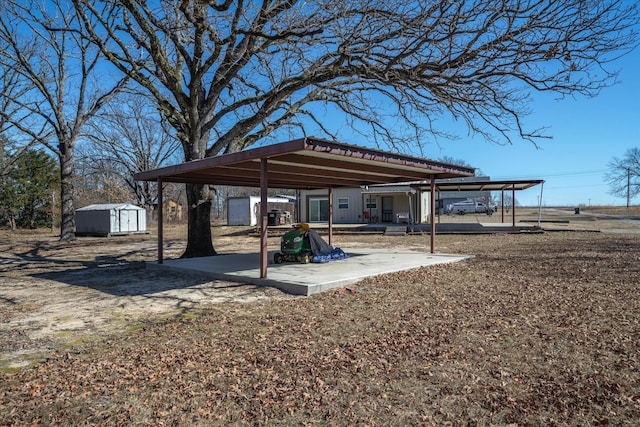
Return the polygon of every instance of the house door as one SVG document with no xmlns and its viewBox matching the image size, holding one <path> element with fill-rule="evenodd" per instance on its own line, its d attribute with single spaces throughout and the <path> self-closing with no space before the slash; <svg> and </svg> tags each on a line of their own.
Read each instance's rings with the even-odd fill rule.
<svg viewBox="0 0 640 427">
<path fill-rule="evenodd" d="M 382 222 L 393 222 L 393 197 L 391 196 L 383 196 L 382 199 Z"/>
<path fill-rule="evenodd" d="M 328 198 L 310 198 L 309 201 L 309 222 L 327 222 L 329 218 L 329 205 Z"/>
</svg>

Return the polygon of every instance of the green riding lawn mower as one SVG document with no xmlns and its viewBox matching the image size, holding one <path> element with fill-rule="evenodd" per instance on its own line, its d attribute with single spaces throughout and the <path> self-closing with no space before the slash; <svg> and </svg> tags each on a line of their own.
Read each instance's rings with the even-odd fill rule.
<svg viewBox="0 0 640 427">
<path fill-rule="evenodd" d="M 280 252 L 275 253 L 273 259 L 274 263 L 279 264 L 286 262 L 297 262 L 301 263 L 318 262 L 327 262 L 332 260 L 345 258 L 348 256 L 339 248 L 334 248 L 326 243 L 315 231 L 310 229 L 308 224 L 305 223 L 295 224 L 293 229 L 287 232 L 282 236 Z"/>
</svg>

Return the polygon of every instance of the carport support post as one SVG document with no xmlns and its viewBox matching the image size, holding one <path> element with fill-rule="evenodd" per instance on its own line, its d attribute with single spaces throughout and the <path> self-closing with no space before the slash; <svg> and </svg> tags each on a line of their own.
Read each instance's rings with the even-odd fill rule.
<svg viewBox="0 0 640 427">
<path fill-rule="evenodd" d="M 261 158 L 260 175 L 260 191 L 261 195 L 260 212 L 261 217 L 260 246 L 261 244 L 260 253 L 261 260 L 260 265 L 260 278 L 267 278 L 268 250 L 267 251 L 268 222 L 268 193 L 267 170 L 267 158 Z"/>
<path fill-rule="evenodd" d="M 158 217 L 158 231 L 158 264 L 163 264 L 163 186 L 162 177 L 157 179 L 158 194 L 157 201 L 158 209 L 157 213 Z"/>
<path fill-rule="evenodd" d="M 516 207 L 515 190 L 515 186 L 516 185 L 512 184 L 512 226 L 515 230 L 515 211 Z"/>
<path fill-rule="evenodd" d="M 435 223 L 435 175 L 431 175 L 430 184 L 430 249 L 431 253 L 435 253 L 435 228 L 436 230 Z"/>
<path fill-rule="evenodd" d="M 541 207 L 543 198 L 541 197 L 543 196 L 544 180 L 541 184 L 540 196 L 539 197 L 538 216 L 538 227 L 541 227 Z"/>
<path fill-rule="evenodd" d="M 328 205 L 329 210 L 328 223 L 328 244 L 332 246 L 332 241 L 333 213 L 333 196 L 332 187 L 329 187 L 328 192 Z"/>
</svg>

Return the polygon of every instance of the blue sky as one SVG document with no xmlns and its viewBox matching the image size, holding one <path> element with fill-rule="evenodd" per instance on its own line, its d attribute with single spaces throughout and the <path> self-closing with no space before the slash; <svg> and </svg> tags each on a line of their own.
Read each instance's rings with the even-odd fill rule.
<svg viewBox="0 0 640 427">
<path fill-rule="evenodd" d="M 437 155 L 427 153 L 427 157 L 439 158 L 446 155 L 456 159 L 462 159 L 481 170 L 493 179 L 544 179 L 543 204 L 548 206 L 609 205 L 626 205 L 626 199 L 608 195 L 609 186 L 603 181 L 608 164 L 615 157 L 622 157 L 629 148 L 640 146 L 640 50 L 635 51 L 612 64 L 611 69 L 620 70 L 619 83 L 603 90 L 596 98 L 569 98 L 557 101 L 548 97 L 539 96 L 531 106 L 533 113 L 525 119 L 530 127 L 549 126 L 548 132 L 554 139 L 541 141 L 538 148 L 525 141 L 518 141 L 512 145 L 500 146 L 480 141 L 464 139 L 443 142 Z M 540 192 L 539 186 L 516 194 L 517 202 L 523 205 L 536 205 Z M 631 204 L 640 204 L 637 198 Z"/>
<path fill-rule="evenodd" d="M 614 157 L 622 157 L 629 148 L 640 146 L 640 48 L 607 66 L 607 70 L 620 72 L 617 84 L 602 90 L 598 96 L 593 98 L 582 97 L 558 99 L 554 94 L 534 94 L 534 100 L 530 107 L 533 112 L 524 119 L 528 130 L 546 127 L 545 134 L 553 138 L 539 141 L 538 147 L 527 141 L 517 140 L 511 145 L 499 145 L 487 142 L 481 138 L 468 136 L 461 124 L 454 131 L 461 137 L 456 140 L 440 140 L 438 145 L 431 144 L 424 147 L 423 157 L 434 159 L 446 157 L 461 160 L 478 169 L 495 180 L 512 179 L 545 179 L 542 196 L 544 206 L 626 205 L 626 198 L 615 197 L 608 194 L 609 187 L 603 179 L 609 163 Z M 515 194 L 518 204 L 525 206 L 537 205 L 540 194 L 540 185 Z M 342 128 L 339 135 L 345 142 L 360 145 L 367 145 L 366 139 L 361 135 Z M 639 197 L 631 200 L 632 204 L 640 204 Z"/>
</svg>

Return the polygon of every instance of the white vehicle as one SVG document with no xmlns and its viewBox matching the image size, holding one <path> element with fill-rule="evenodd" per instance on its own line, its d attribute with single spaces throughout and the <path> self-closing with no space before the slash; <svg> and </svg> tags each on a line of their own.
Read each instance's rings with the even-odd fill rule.
<svg viewBox="0 0 640 427">
<path fill-rule="evenodd" d="M 451 214 L 456 214 L 463 215 L 467 213 L 485 213 L 490 216 L 493 213 L 494 209 L 481 202 L 469 201 L 464 201 L 462 202 L 457 202 L 450 205 L 448 211 Z"/>
</svg>

